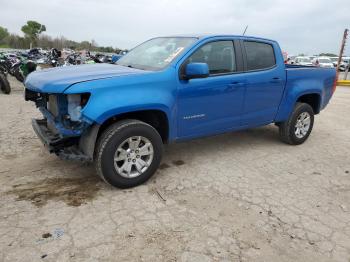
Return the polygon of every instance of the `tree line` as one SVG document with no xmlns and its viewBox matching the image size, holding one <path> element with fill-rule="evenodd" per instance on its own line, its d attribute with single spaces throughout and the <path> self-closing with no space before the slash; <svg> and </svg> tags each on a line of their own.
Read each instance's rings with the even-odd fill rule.
<svg viewBox="0 0 350 262">
<path fill-rule="evenodd" d="M 0 26 L 0 47 L 4 48 L 25 49 L 34 47 L 38 47 L 46 49 L 56 48 L 60 50 L 64 48 L 69 48 L 74 50 L 78 50 L 87 49 L 87 50 L 101 52 L 118 53 L 123 50 L 109 46 L 106 47 L 100 46 L 99 47 L 95 40 L 78 42 L 76 41 L 70 40 L 62 36 L 60 37 L 52 37 L 42 33 L 46 31 L 46 26 L 39 23 L 35 21 L 27 21 L 27 23 L 22 26 L 21 30 L 24 34 L 24 37 L 18 35 L 14 33 L 10 33 L 5 27 Z"/>
</svg>

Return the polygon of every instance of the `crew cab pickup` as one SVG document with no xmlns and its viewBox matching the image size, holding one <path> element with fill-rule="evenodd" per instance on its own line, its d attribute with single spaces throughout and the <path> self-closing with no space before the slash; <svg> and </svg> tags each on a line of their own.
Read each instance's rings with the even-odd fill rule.
<svg viewBox="0 0 350 262">
<path fill-rule="evenodd" d="M 43 119 L 33 119 L 32 124 L 36 133 L 49 150 L 62 158 L 94 162 L 98 173 L 107 183 L 120 188 L 132 187 L 143 183 L 155 173 L 161 161 L 164 144 L 266 125 L 274 123 L 279 127 L 281 140 L 292 145 L 302 144 L 309 136 L 313 127 L 314 116 L 324 109 L 335 91 L 336 73 L 334 68 L 318 68 L 310 66 L 296 66 L 284 64 L 282 53 L 277 42 L 262 38 L 226 35 L 214 36 L 175 36 L 154 38 L 141 44 L 122 57 L 114 64 L 83 65 L 55 68 L 31 73 L 26 79 L 25 99 L 34 101 L 43 115 Z"/>
</svg>

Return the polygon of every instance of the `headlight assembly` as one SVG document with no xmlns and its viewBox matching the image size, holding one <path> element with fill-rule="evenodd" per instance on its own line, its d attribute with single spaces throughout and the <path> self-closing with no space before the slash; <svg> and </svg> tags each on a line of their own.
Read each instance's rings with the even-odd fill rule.
<svg viewBox="0 0 350 262">
<path fill-rule="evenodd" d="M 87 103 L 90 96 L 90 94 L 86 93 L 82 94 L 73 94 L 67 95 L 68 107 L 68 114 L 70 118 L 70 120 L 76 122 L 81 120 L 81 111 Z"/>
</svg>

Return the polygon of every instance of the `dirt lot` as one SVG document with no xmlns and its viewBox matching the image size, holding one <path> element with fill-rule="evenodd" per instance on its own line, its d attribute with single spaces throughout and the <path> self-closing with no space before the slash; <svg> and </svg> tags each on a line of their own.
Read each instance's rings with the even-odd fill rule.
<svg viewBox="0 0 350 262">
<path fill-rule="evenodd" d="M 119 190 L 106 185 L 96 177 L 93 166 L 86 166 L 76 163 L 64 162 L 47 153 L 31 129 L 30 119 L 39 115 L 33 104 L 24 102 L 20 85 L 12 80 L 15 89 L 10 96 L 0 95 L 0 261 L 243 261 L 350 261 L 350 88 L 339 87 L 328 108 L 317 117 L 312 135 L 304 145 L 294 147 L 283 144 L 278 139 L 277 128 L 272 125 L 242 132 L 234 133 L 168 146 L 159 172 L 146 184 L 130 190 Z"/>
</svg>

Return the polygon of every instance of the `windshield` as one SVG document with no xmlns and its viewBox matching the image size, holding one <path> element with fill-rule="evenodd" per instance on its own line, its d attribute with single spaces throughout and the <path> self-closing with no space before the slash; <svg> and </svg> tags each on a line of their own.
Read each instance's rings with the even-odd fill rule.
<svg viewBox="0 0 350 262">
<path fill-rule="evenodd" d="M 331 63 L 331 60 L 329 59 L 319 59 L 319 62 L 322 63 Z"/>
<path fill-rule="evenodd" d="M 184 50 L 191 44 L 196 41 L 196 38 L 184 37 L 162 37 L 149 40 L 136 47 L 124 56 L 118 60 L 116 64 L 129 67 L 146 70 L 160 70 L 166 67 L 170 63 Z"/>
<path fill-rule="evenodd" d="M 330 58 L 331 61 L 336 62 L 338 61 L 338 58 Z"/>
</svg>

